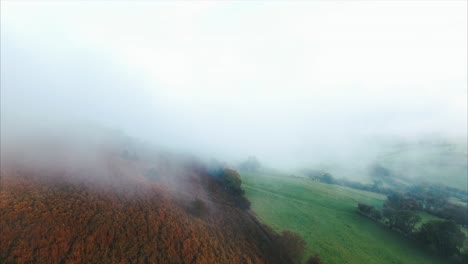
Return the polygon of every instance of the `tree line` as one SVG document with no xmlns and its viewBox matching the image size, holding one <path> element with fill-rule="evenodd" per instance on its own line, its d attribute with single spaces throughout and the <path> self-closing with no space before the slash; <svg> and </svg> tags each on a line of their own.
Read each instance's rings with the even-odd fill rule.
<svg viewBox="0 0 468 264">
<path fill-rule="evenodd" d="M 423 211 L 443 219 L 451 220 L 460 225 L 468 227 L 468 206 L 449 202 L 449 197 L 456 197 L 464 202 L 468 196 L 464 191 L 441 185 L 423 185 L 421 184 L 402 187 L 398 189 L 403 191 L 398 192 L 393 189 L 382 186 L 381 181 L 376 180 L 373 184 L 365 184 L 344 179 L 336 179 L 330 173 L 318 171 L 308 170 L 306 172 L 309 178 L 327 184 L 334 184 L 351 188 L 383 194 L 388 196 L 389 202 L 393 203 L 393 207 L 411 210 L 416 210 Z M 375 166 L 372 171 L 373 175 L 377 175 L 381 178 L 386 178 L 387 181 L 392 178 L 389 170 L 380 166 Z"/>
<path fill-rule="evenodd" d="M 358 213 L 384 225 L 397 232 L 419 243 L 443 256 L 452 257 L 462 263 L 468 263 L 468 250 L 462 251 L 465 239 L 465 235 L 461 230 L 460 226 L 453 220 L 432 220 L 423 224 L 417 229 L 417 224 L 421 221 L 421 217 L 417 214 L 415 210 L 419 210 L 420 206 L 416 199 L 411 199 L 407 196 L 399 194 L 393 194 L 388 196 L 382 210 L 380 210 L 370 205 L 359 203 L 357 207 Z"/>
</svg>

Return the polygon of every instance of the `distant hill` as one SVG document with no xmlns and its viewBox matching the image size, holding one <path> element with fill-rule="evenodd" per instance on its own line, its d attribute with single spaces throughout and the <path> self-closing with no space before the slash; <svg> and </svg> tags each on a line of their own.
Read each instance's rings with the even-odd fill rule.
<svg viewBox="0 0 468 264">
<path fill-rule="evenodd" d="M 453 141 L 438 139 L 424 140 L 417 142 L 403 142 L 393 145 L 386 151 L 381 153 L 377 158 L 377 163 L 384 167 L 389 169 L 394 174 L 406 178 L 423 182 L 440 183 L 452 187 L 464 190 L 468 190 L 468 153 L 466 140 Z"/>
<path fill-rule="evenodd" d="M 331 159 L 326 162 L 315 164 L 311 164 L 306 168 L 329 173 L 338 179 L 344 179 L 356 181 L 367 184 L 373 184 L 375 180 L 374 169 L 379 167 L 388 172 L 388 181 L 383 186 L 391 188 L 425 183 L 430 184 L 441 184 L 468 192 L 468 147 L 466 138 L 449 139 L 434 137 L 430 137 L 419 140 L 411 139 L 388 138 L 371 140 L 364 146 L 360 149 L 356 149 L 356 155 L 344 161 Z"/>
<path fill-rule="evenodd" d="M 101 155 L 94 167 L 78 165 L 72 168 L 59 166 L 66 158 L 54 160 L 58 166 L 44 167 L 30 167 L 14 161 L 2 162 L 0 184 L 0 263 L 290 263 L 290 259 L 272 242 L 277 235 L 266 226 L 262 225 L 250 211 L 239 207 L 237 198 L 220 184 L 203 165 L 187 157 L 183 158 L 165 153 L 135 150 L 124 145 L 117 145 Z"/>
</svg>

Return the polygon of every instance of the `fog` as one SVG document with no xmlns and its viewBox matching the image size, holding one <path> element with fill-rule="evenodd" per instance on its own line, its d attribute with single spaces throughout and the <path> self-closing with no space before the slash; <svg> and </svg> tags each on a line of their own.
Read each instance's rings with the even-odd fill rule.
<svg viewBox="0 0 468 264">
<path fill-rule="evenodd" d="M 19 134 L 33 135 L 58 133 L 66 139 L 73 127 L 89 124 L 112 129 L 168 149 L 235 163 L 253 154 L 267 166 L 279 168 L 295 168 L 320 164 L 333 163 L 363 167 L 373 161 L 387 142 L 414 141 L 433 138 L 467 142 L 467 3 L 463 1 L 450 1 L 306 2 L 188 2 L 99 2 L 77 1 L 65 3 L 53 2 L 5 2 L 1 4 L 1 104 L 2 150 L 8 145 L 14 150 Z"/>
</svg>

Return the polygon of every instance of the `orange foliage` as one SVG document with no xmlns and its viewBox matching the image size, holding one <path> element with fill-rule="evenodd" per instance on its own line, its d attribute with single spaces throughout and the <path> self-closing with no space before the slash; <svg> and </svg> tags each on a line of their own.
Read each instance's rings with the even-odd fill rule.
<svg viewBox="0 0 468 264">
<path fill-rule="evenodd" d="M 205 195 L 199 195 L 210 211 L 204 218 L 196 217 L 187 210 L 187 206 L 194 197 L 186 197 L 181 193 L 174 192 L 155 182 L 143 182 L 136 181 L 124 186 L 109 184 L 96 185 L 62 180 L 45 180 L 27 171 L 17 171 L 9 178 L 3 171 L 0 187 L 0 263 L 280 263 L 289 262 L 287 256 L 282 256 L 275 243 L 271 243 L 271 238 L 277 236 L 272 230 L 264 226 L 248 211 L 244 211 L 235 206 L 236 202 L 215 183 L 210 178 L 202 169 L 192 168 L 197 177 L 188 180 L 192 189 Z"/>
</svg>

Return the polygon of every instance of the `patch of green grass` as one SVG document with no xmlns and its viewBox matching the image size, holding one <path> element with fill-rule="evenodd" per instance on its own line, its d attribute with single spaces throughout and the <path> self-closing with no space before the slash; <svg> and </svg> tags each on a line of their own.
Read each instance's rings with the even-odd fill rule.
<svg viewBox="0 0 468 264">
<path fill-rule="evenodd" d="M 436 216 L 429 214 L 425 212 L 420 211 L 416 213 L 421 217 L 421 219 L 416 225 L 417 229 L 418 228 L 423 225 L 423 224 L 433 220 L 444 220 Z"/>
<path fill-rule="evenodd" d="M 252 203 L 252 209 L 259 217 L 263 221 L 277 231 L 289 230 L 299 233 L 306 240 L 308 247 L 304 259 L 313 254 L 319 254 L 326 264 L 337 263 L 370 263 L 408 263 L 415 264 L 448 263 L 443 260 L 418 247 L 411 241 L 379 224 L 359 215 L 356 211 L 357 203 L 365 203 L 381 208 L 386 197 L 378 194 L 314 182 L 307 179 L 258 173 L 254 174 L 242 173 L 243 186 L 249 199 Z"/>
<path fill-rule="evenodd" d="M 451 197 L 447 200 L 451 203 L 459 205 L 466 206 L 468 205 L 467 203 L 463 201 L 458 198 L 452 197 Z"/>
</svg>

